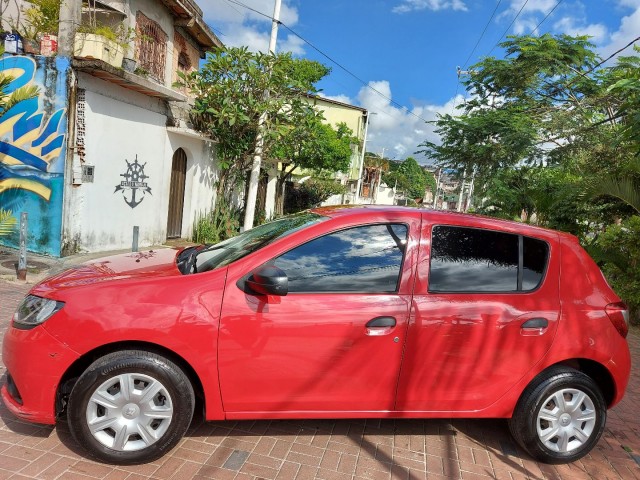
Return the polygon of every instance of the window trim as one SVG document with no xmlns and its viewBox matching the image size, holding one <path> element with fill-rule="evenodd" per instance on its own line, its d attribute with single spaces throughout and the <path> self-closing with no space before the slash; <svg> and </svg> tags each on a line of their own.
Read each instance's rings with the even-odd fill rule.
<svg viewBox="0 0 640 480">
<path fill-rule="evenodd" d="M 335 234 L 340 232 L 357 228 L 378 226 L 397 225 L 405 226 L 407 230 L 406 246 L 402 253 L 402 258 L 397 279 L 395 290 L 386 292 L 360 291 L 311 291 L 299 292 L 289 291 L 286 295 L 306 295 L 311 294 L 315 295 L 326 294 L 335 294 L 350 295 L 354 294 L 379 295 L 391 295 L 398 294 L 402 280 L 402 275 L 404 270 L 406 258 L 411 236 L 410 224 L 399 221 L 384 222 L 366 223 L 346 226 L 317 236 L 304 242 L 299 244 L 292 248 L 281 253 L 265 262 L 259 266 L 254 268 L 242 277 L 243 280 L 248 278 L 253 272 L 262 266 L 272 263 L 278 258 L 302 246 L 326 236 Z"/>
<path fill-rule="evenodd" d="M 551 250 L 551 244 L 546 240 L 528 235 L 489 228 L 449 224 L 432 224 L 431 227 L 429 247 L 429 265 L 427 293 L 442 294 L 461 294 L 465 295 L 472 294 L 483 294 L 498 295 L 502 294 L 517 295 L 524 295 L 537 292 L 545 283 L 550 264 Z M 432 254 L 434 230 L 438 227 L 444 227 L 466 229 L 479 230 L 510 235 L 514 235 L 518 237 L 518 265 L 516 290 L 490 291 L 485 291 L 469 290 L 463 291 L 433 290 L 431 287 L 431 277 L 433 254 Z M 534 289 L 528 290 L 522 290 L 522 285 L 524 268 L 524 237 L 531 239 L 540 241 L 545 243 L 547 247 L 547 254 L 545 260 L 545 266 L 540 281 Z"/>
</svg>

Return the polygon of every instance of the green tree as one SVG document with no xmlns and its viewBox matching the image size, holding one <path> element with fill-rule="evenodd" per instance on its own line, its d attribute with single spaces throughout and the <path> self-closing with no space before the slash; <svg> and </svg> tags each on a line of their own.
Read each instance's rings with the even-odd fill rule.
<svg viewBox="0 0 640 480">
<path fill-rule="evenodd" d="M 389 162 L 389 172 L 383 175 L 383 181 L 390 187 L 394 187 L 403 192 L 412 199 L 423 198 L 428 185 L 435 193 L 435 181 L 430 173 L 425 171 L 417 162 L 414 157 L 409 157 L 401 162 Z"/>
<path fill-rule="evenodd" d="M 437 161 L 438 165 L 477 171 L 478 197 L 484 200 L 480 208 L 484 213 L 527 221 L 571 232 L 579 236 L 601 262 L 610 280 L 624 299 L 633 304 L 640 298 L 640 273 L 637 269 L 621 267 L 620 259 L 632 259 L 637 255 L 630 242 L 637 242 L 637 215 L 640 210 L 640 168 L 637 160 L 640 150 L 640 60 L 636 57 L 622 57 L 612 66 L 604 66 L 586 37 L 577 37 L 544 35 L 540 37 L 510 37 L 502 45 L 507 53 L 504 59 L 486 58 L 472 67 L 464 83 L 470 98 L 455 115 L 441 115 L 434 124 L 443 142 L 423 142 L 421 151 Z M 624 228 L 614 226 L 621 222 Z"/>
<path fill-rule="evenodd" d="M 461 107 L 462 113 L 456 116 L 440 115 L 435 124 L 442 143 L 424 142 L 420 151 L 444 166 L 461 170 L 475 170 L 482 177 L 502 168 L 511 167 L 523 162 L 530 164 L 541 163 L 554 157 L 549 150 L 560 149 L 558 153 L 566 149 L 566 139 L 577 135 L 581 138 L 589 128 L 608 117 L 610 111 L 609 96 L 600 94 L 606 92 L 606 86 L 597 75 L 588 75 L 598 59 L 587 37 L 553 36 L 546 34 L 540 37 L 511 37 L 501 45 L 506 51 L 505 59 L 487 58 L 470 68 L 471 74 L 463 82 L 471 98 Z"/>
<path fill-rule="evenodd" d="M 269 158 L 275 145 L 295 126 L 307 123 L 309 116 L 314 115 L 303 95 L 316 92 L 315 83 L 329 73 L 329 69 L 319 63 L 301 59 L 294 59 L 289 53 L 269 54 L 249 52 L 246 47 L 238 48 L 227 47 L 207 54 L 207 59 L 200 70 L 187 75 L 181 74 L 180 84 L 186 86 L 196 98 L 191 117 L 195 128 L 212 136 L 217 141 L 217 157 L 219 165 L 218 194 L 230 201 L 234 191 L 244 180 L 255 153 L 256 141 L 259 130 L 264 138 L 263 157 Z M 264 121 L 260 126 L 261 116 Z"/>
<path fill-rule="evenodd" d="M 302 123 L 292 126 L 273 149 L 273 157 L 280 160 L 283 164 L 278 176 L 276 192 L 276 214 L 282 214 L 284 210 L 284 185 L 289 180 L 296 169 L 305 169 L 310 171 L 316 176 L 326 176 L 338 171 L 346 172 L 349 168 L 352 152 L 351 145 L 358 141 L 345 123 L 339 123 L 335 128 L 323 122 L 323 116 L 309 105 L 310 113 L 304 118 Z"/>
</svg>

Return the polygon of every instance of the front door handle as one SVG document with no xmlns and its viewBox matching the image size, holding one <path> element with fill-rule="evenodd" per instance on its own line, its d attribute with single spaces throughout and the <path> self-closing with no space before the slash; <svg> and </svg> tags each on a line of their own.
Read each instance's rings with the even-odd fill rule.
<svg viewBox="0 0 640 480">
<path fill-rule="evenodd" d="M 548 327 L 548 320 L 544 318 L 533 318 L 524 322 L 521 326 L 522 329 L 543 329 Z"/>
<path fill-rule="evenodd" d="M 393 329 L 396 325 L 396 320 L 394 317 L 382 316 L 371 319 L 365 326 L 366 328 L 366 334 L 370 336 L 380 336 L 389 334 Z"/>
</svg>

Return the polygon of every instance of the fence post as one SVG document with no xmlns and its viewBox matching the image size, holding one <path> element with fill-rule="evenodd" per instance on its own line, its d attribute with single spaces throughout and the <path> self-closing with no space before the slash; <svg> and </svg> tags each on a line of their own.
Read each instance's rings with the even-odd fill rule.
<svg viewBox="0 0 640 480">
<path fill-rule="evenodd" d="M 139 230 L 139 226 L 134 226 L 133 229 L 133 235 L 132 252 L 138 252 L 138 248 Z"/>
<path fill-rule="evenodd" d="M 18 280 L 26 280 L 27 270 L 27 253 L 26 249 L 27 231 L 27 218 L 28 214 L 22 211 L 20 219 L 20 238 L 18 267 L 17 276 Z"/>
</svg>

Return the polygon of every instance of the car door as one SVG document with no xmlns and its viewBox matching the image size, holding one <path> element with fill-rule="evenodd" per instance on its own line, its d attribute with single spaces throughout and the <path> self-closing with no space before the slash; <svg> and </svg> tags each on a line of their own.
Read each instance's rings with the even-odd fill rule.
<svg viewBox="0 0 640 480">
<path fill-rule="evenodd" d="M 430 239 L 430 248 L 424 248 L 424 255 L 419 264 L 414 299 L 414 319 L 409 327 L 405 356 L 398 388 L 397 409 L 407 411 L 477 411 L 488 407 L 502 396 L 542 359 L 551 346 L 556 330 L 559 311 L 557 244 L 554 233 L 536 230 L 536 237 L 521 235 L 516 231 L 500 231 L 491 226 L 483 228 L 460 225 L 432 225 L 426 222 L 423 226 L 423 239 Z"/>
<path fill-rule="evenodd" d="M 332 219 L 315 226 L 311 235 L 303 231 L 275 244 L 258 259 L 253 256 L 230 266 L 222 310 L 218 348 L 220 385 L 224 408 L 228 418 L 312 416 L 339 416 L 341 411 L 346 416 L 366 416 L 367 412 L 392 410 L 410 309 L 411 291 L 420 222 L 420 213 L 413 215 L 376 217 L 366 224 L 345 224 Z M 236 285 L 265 263 L 282 269 L 288 276 L 288 295 L 282 296 L 253 294 Z"/>
</svg>

